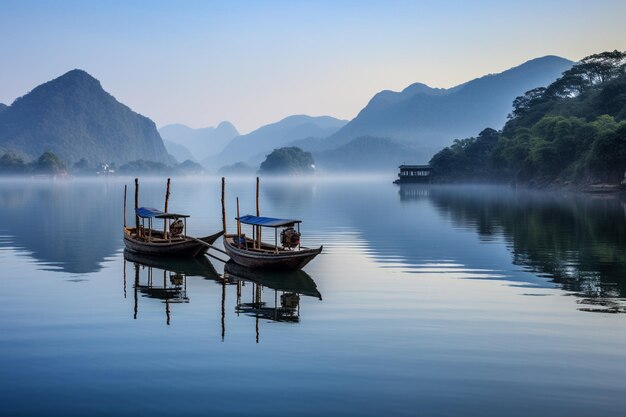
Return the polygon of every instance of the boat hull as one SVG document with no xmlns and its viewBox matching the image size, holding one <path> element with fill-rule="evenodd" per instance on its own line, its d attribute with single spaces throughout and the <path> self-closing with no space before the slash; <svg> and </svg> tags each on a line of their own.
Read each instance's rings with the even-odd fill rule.
<svg viewBox="0 0 626 417">
<path fill-rule="evenodd" d="M 149 255 L 158 255 L 172 257 L 194 257 L 202 255 L 208 250 L 208 246 L 194 239 L 187 238 L 183 240 L 170 242 L 148 242 L 134 238 L 131 234 L 124 231 L 124 242 L 126 249 L 131 252 Z M 205 243 L 212 244 L 224 233 L 220 232 L 209 236 L 197 238 Z"/>
<path fill-rule="evenodd" d="M 264 253 L 260 252 L 255 252 L 245 249 L 239 248 L 233 244 L 233 235 L 225 235 L 223 241 L 225 250 L 233 261 L 238 264 L 251 269 L 277 270 L 286 271 L 293 271 L 300 270 L 320 253 L 324 246 L 314 249 L 304 249 L 296 251 L 286 251 L 282 250 L 278 253 L 268 252 Z"/>
</svg>

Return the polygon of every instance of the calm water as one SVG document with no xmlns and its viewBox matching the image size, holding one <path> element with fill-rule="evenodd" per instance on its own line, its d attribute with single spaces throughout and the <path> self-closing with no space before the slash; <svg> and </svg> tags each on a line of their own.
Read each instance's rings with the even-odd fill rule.
<svg viewBox="0 0 626 417">
<path fill-rule="evenodd" d="M 626 214 L 626 201 L 617 198 L 535 193 L 504 188 L 397 188 L 387 179 L 262 182 L 261 214 L 303 218 L 303 245 L 324 245 L 324 252 L 300 273 L 286 277 L 227 269 L 218 261 L 173 264 L 124 257 L 121 235 L 123 186 L 122 178 L 100 181 L 0 181 L 0 278 L 0 415 L 109 415 L 160 416 L 172 415 L 495 416 L 585 416 L 622 415 L 626 406 L 626 314 Z M 170 210 L 190 213 L 189 231 L 196 236 L 211 233 L 221 228 L 218 181 L 173 179 Z M 234 231 L 235 197 L 240 196 L 242 214 L 254 212 L 254 179 L 227 182 L 229 229 Z M 164 181 L 141 180 L 141 205 L 161 207 L 163 203 Z"/>
</svg>

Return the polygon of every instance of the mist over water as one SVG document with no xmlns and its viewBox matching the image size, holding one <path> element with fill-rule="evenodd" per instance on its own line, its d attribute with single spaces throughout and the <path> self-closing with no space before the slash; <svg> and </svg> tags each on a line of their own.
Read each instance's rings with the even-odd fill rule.
<svg viewBox="0 0 626 417">
<path fill-rule="evenodd" d="M 0 294 L 0 360 L 3 413 L 29 415 L 288 415 L 558 415 L 579 416 L 619 414 L 626 405 L 625 329 L 626 259 L 626 202 L 623 197 L 548 193 L 497 187 L 397 187 L 388 177 L 261 178 L 261 215 L 302 219 L 303 246 L 324 245 L 324 251 L 299 274 L 288 277 L 228 270 L 211 258 L 196 263 L 167 264 L 124 257 L 121 228 L 124 184 L 128 184 L 127 223 L 134 223 L 132 178 L 0 181 L 0 254 L 3 290 Z M 221 229 L 220 178 L 174 178 L 172 184 L 169 211 L 191 214 L 188 233 L 198 237 Z M 241 214 L 255 214 L 255 178 L 226 179 L 228 229 L 235 231 L 235 198 L 239 197 Z M 165 180 L 140 178 L 140 205 L 163 208 Z M 300 294 L 297 308 L 281 295 Z"/>
</svg>

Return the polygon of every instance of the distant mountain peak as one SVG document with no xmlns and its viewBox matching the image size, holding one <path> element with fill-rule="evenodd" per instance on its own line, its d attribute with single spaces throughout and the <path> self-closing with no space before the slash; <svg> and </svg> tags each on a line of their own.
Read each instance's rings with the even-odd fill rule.
<svg viewBox="0 0 626 417">
<path fill-rule="evenodd" d="M 169 147 L 170 152 L 175 152 L 175 157 L 179 158 L 185 154 L 180 147 L 176 148 L 173 144 L 181 145 L 186 148 L 197 160 L 201 160 L 218 153 L 235 137 L 239 135 L 239 133 L 233 124 L 227 121 L 222 121 L 215 127 L 207 127 L 195 129 L 182 124 L 173 124 L 162 126 L 159 130 L 162 138 L 170 142 L 165 144 Z"/>
<path fill-rule="evenodd" d="M 327 140 L 328 147 L 336 147 L 347 143 L 353 139 L 362 136 L 386 137 L 396 140 L 403 140 L 420 146 L 433 148 L 449 143 L 455 138 L 475 135 L 486 126 L 497 128 L 503 125 L 516 97 L 533 88 L 545 86 L 551 83 L 573 64 L 571 60 L 552 55 L 548 55 L 527 61 L 519 65 L 496 74 L 485 75 L 448 89 L 432 88 L 422 83 L 413 83 L 399 92 L 384 90 L 375 95 L 356 117 Z"/>
<path fill-rule="evenodd" d="M 217 125 L 216 129 L 225 128 L 231 128 L 236 129 L 234 125 L 230 122 L 228 121 L 222 121 Z"/>
<path fill-rule="evenodd" d="M 434 88 L 427 85 L 423 83 L 417 82 L 408 86 L 400 92 L 401 94 L 408 95 L 423 94 L 436 95 L 447 92 L 445 88 Z"/>
<path fill-rule="evenodd" d="M 234 137 L 239 135 L 239 133 L 235 126 L 230 122 L 228 121 L 222 121 L 216 126 L 215 130 L 223 132 L 227 132 L 230 136 Z"/>
<path fill-rule="evenodd" d="M 49 85 L 64 83 L 68 85 L 90 84 L 92 86 L 103 90 L 100 81 L 85 71 L 81 69 L 73 69 L 62 75 L 48 82 L 43 84 L 42 86 Z"/>
<path fill-rule="evenodd" d="M 50 150 L 67 161 L 72 162 L 85 158 L 92 163 L 101 162 L 123 163 L 137 159 L 168 163 L 170 159 L 153 122 L 149 119 L 133 111 L 127 106 L 119 102 L 102 88 L 99 81 L 82 69 L 74 69 L 52 80 L 38 86 L 28 93 L 16 99 L 11 106 L 0 113 L 0 147 L 21 152 L 29 158 L 36 158 L 44 152 Z"/>
</svg>

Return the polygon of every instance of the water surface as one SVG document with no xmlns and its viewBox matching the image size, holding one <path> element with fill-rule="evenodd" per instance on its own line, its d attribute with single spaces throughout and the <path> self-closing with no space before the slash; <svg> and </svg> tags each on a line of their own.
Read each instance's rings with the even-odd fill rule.
<svg viewBox="0 0 626 417">
<path fill-rule="evenodd" d="M 168 265 L 125 258 L 121 236 L 123 187 L 132 180 L 121 178 L 101 180 L 0 181 L 0 278 L 0 396 L 3 415 L 303 415 L 556 416 L 620 415 L 626 405 L 626 320 L 624 299 L 626 292 L 626 203 L 621 197 L 544 193 L 493 187 L 434 188 L 393 186 L 386 178 L 262 181 L 261 213 L 270 216 L 303 218 L 303 245 L 324 245 L 324 252 L 299 274 L 287 277 L 224 270 L 224 264 L 209 258 L 196 264 Z M 196 236 L 211 233 L 221 228 L 218 179 L 173 179 L 170 211 L 190 213 L 189 231 Z M 228 229 L 234 230 L 235 197 L 239 196 L 242 214 L 254 212 L 254 179 L 227 182 Z M 164 197 L 164 180 L 141 180 L 141 205 L 162 207 Z M 130 191 L 126 219 L 133 220 Z"/>
</svg>

